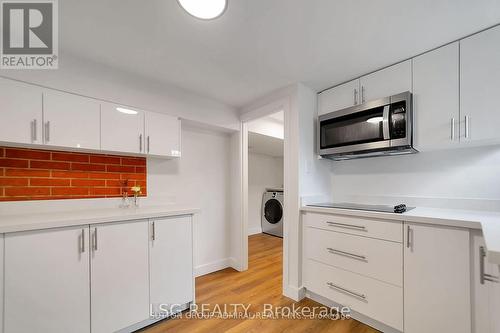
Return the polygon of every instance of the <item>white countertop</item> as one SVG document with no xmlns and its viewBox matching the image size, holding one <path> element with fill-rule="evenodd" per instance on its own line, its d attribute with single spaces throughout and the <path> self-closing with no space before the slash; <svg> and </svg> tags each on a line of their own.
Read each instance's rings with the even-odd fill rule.
<svg viewBox="0 0 500 333">
<path fill-rule="evenodd" d="M 389 219 L 415 223 L 420 223 L 458 227 L 482 230 L 486 245 L 488 258 L 491 263 L 500 264 L 500 212 L 478 211 L 447 209 L 418 207 L 402 214 L 379 212 L 319 207 L 303 206 L 301 210 L 307 212 L 325 213 L 347 215 L 371 218 Z"/>
<path fill-rule="evenodd" d="M 126 221 L 159 217 L 165 217 L 179 215 L 188 215 L 198 213 L 199 209 L 187 207 L 165 205 L 163 206 L 148 206 L 136 208 L 115 208 L 76 210 L 38 213 L 25 213 L 4 215 L 0 215 L 0 233 L 4 233 L 33 230 L 92 224 L 97 224 L 121 221 Z"/>
</svg>

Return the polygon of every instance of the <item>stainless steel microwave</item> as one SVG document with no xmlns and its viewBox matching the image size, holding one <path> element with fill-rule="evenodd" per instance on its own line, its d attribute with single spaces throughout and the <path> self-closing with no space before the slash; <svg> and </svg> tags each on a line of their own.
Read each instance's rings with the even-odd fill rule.
<svg viewBox="0 0 500 333">
<path fill-rule="evenodd" d="M 413 132 L 412 95 L 409 91 L 377 100 L 371 101 L 348 108 L 322 115 L 318 118 L 317 141 L 320 156 L 331 159 L 338 160 L 386 155 L 408 154 L 417 152 L 413 147 Z"/>
</svg>

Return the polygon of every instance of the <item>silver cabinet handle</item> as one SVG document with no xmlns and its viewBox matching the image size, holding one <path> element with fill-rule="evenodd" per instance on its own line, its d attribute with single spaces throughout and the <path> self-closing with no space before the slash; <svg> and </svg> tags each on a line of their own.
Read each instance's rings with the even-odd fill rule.
<svg viewBox="0 0 500 333">
<path fill-rule="evenodd" d="M 485 281 L 496 283 L 500 283 L 500 277 L 491 275 L 486 273 L 485 272 L 485 263 L 486 251 L 484 247 L 480 246 L 479 250 L 479 254 L 480 258 L 479 257 L 480 271 L 480 284 L 483 285 L 485 284 Z"/>
<path fill-rule="evenodd" d="M 366 256 L 355 254 L 352 253 L 339 250 L 328 247 L 327 250 L 328 251 L 333 254 L 336 254 L 344 256 L 351 257 L 358 260 L 367 261 Z"/>
<path fill-rule="evenodd" d="M 407 240 L 406 244 L 407 248 L 411 248 L 412 244 L 411 240 L 413 237 L 413 231 L 409 225 L 407 227 Z"/>
<path fill-rule="evenodd" d="M 81 232 L 81 253 L 85 253 L 85 229 L 82 229 Z"/>
<path fill-rule="evenodd" d="M 150 137 L 148 134 L 147 139 L 147 153 L 149 153 L 150 149 Z"/>
<path fill-rule="evenodd" d="M 31 136 L 32 142 L 36 141 L 37 139 L 37 119 L 33 119 L 31 123 Z"/>
<path fill-rule="evenodd" d="M 454 141 L 455 139 L 455 118 L 451 118 L 451 141 Z"/>
<path fill-rule="evenodd" d="M 141 133 L 139 136 L 139 150 L 141 153 L 143 149 L 142 148 L 142 144 L 143 146 L 142 141 L 143 136 Z"/>
<path fill-rule="evenodd" d="M 326 222 L 329 226 L 342 228 L 349 229 L 354 229 L 364 231 L 366 231 L 366 227 L 364 226 L 347 224 L 335 222 L 328 221 Z"/>
<path fill-rule="evenodd" d="M 469 116 L 466 115 L 465 118 L 465 138 L 469 138 Z"/>
<path fill-rule="evenodd" d="M 358 95 L 357 97 L 358 93 L 358 90 L 356 89 L 354 89 L 354 105 L 357 105 L 358 103 Z"/>
<path fill-rule="evenodd" d="M 363 85 L 361 88 L 361 102 L 364 103 L 365 101 L 365 88 Z"/>
<path fill-rule="evenodd" d="M 47 121 L 45 124 L 45 141 L 48 142 L 50 141 L 50 121 Z"/>
<path fill-rule="evenodd" d="M 327 285 L 328 287 L 336 289 L 341 291 L 350 295 L 361 299 L 366 300 L 367 298 L 365 294 L 361 294 L 350 290 L 337 285 L 332 283 L 333 282 L 328 282 Z"/>
<path fill-rule="evenodd" d="M 97 228 L 94 228 L 93 239 L 93 250 L 96 251 L 98 250 L 98 241 L 97 232 Z"/>
<path fill-rule="evenodd" d="M 153 241 L 156 240 L 155 224 L 155 221 L 153 221 L 152 224 L 152 239 Z"/>
</svg>

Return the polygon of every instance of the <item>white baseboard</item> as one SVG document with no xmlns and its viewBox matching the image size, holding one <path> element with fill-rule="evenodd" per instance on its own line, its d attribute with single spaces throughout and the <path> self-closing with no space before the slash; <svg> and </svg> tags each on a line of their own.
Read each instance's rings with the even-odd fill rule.
<svg viewBox="0 0 500 333">
<path fill-rule="evenodd" d="M 292 299 L 295 301 L 299 301 L 306 297 L 306 293 L 305 295 L 306 289 L 303 287 L 297 287 L 289 285 L 283 288 L 283 295 Z"/>
<path fill-rule="evenodd" d="M 248 231 L 248 236 L 256 234 L 258 234 L 262 233 L 262 229 L 261 226 L 257 226 L 255 227 L 249 228 Z"/>
<path fill-rule="evenodd" d="M 195 271 L 195 275 L 196 277 L 208 274 L 217 271 L 230 267 L 232 267 L 231 263 L 232 264 L 234 259 L 230 258 L 224 258 L 226 259 L 222 259 L 209 263 L 196 266 L 194 270 Z"/>
<path fill-rule="evenodd" d="M 242 267 L 241 266 L 240 262 L 238 262 L 235 258 L 231 257 L 232 258 L 229 258 L 230 267 L 238 271 L 243 271 Z"/>
</svg>

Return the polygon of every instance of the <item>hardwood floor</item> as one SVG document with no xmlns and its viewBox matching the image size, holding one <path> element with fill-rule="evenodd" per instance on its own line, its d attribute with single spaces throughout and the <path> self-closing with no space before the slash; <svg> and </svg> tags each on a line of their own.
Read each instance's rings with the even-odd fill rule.
<svg viewBox="0 0 500 333">
<path fill-rule="evenodd" d="M 249 269 L 244 272 L 239 272 L 232 269 L 226 269 L 196 278 L 196 300 L 199 305 L 203 303 L 210 304 L 210 310 L 217 310 L 216 306 L 229 306 L 228 313 L 233 311 L 231 304 L 237 304 L 242 303 L 249 307 L 248 314 L 263 313 L 265 303 L 275 306 L 305 306 L 312 307 L 321 305 L 307 298 L 297 303 L 282 295 L 282 239 L 264 234 L 249 236 Z M 352 319 L 335 320 L 327 319 L 223 319 L 216 318 L 201 319 L 175 318 L 161 322 L 140 332 L 147 333 L 182 332 L 257 332 L 261 333 L 272 332 L 321 332 L 344 333 L 372 333 L 379 332 L 372 328 Z"/>
</svg>

